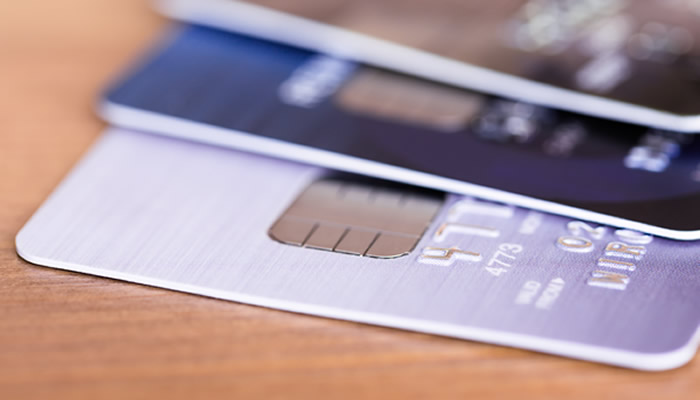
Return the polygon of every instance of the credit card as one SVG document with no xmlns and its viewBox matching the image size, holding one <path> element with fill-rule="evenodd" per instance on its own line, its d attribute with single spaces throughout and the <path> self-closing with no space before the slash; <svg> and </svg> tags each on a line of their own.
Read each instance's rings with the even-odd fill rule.
<svg viewBox="0 0 700 400">
<path fill-rule="evenodd" d="M 492 97 L 271 42 L 202 27 L 187 27 L 156 48 L 149 58 L 107 92 L 101 113 L 109 122 L 117 125 L 221 145 L 446 191 L 470 195 L 678 239 L 700 239 L 700 139 L 685 135 L 586 117 Z"/>
<path fill-rule="evenodd" d="M 628 230 L 620 230 L 497 203 L 338 174 L 310 166 L 157 136 L 116 130 L 103 137 L 28 222 L 16 238 L 18 254 L 32 263 L 284 310 L 493 343 L 639 369 L 658 370 L 677 367 L 691 359 L 697 347 L 700 318 L 700 243 L 671 241 Z"/>
<path fill-rule="evenodd" d="M 500 0 L 485 2 L 452 1 L 359 0 L 307 1 L 271 0 L 160 0 L 161 9 L 172 17 L 300 46 L 463 87 L 561 109 L 659 128 L 693 133 L 700 132 L 700 4 L 697 0 Z"/>
</svg>

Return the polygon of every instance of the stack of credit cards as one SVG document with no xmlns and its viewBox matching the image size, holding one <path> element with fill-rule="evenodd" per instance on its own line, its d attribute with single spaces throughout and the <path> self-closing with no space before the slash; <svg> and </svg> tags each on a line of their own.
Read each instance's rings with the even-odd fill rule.
<svg viewBox="0 0 700 400">
<path fill-rule="evenodd" d="M 30 262 L 251 304 L 523 348 L 639 369 L 658 370 L 679 367 L 694 356 L 700 337 L 700 145 L 700 39 L 700 1 L 500 0 L 485 4 L 449 1 L 161 0 L 159 9 L 181 21 L 100 96 L 99 112 L 113 126 L 18 234 L 17 252 Z"/>
</svg>

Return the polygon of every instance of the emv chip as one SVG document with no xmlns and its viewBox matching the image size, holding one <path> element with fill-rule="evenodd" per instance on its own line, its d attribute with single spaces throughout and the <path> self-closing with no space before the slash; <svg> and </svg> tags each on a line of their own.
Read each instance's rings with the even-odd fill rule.
<svg viewBox="0 0 700 400">
<path fill-rule="evenodd" d="M 316 249 L 356 255 L 383 258 L 396 258 L 407 254 L 414 249 L 443 203 L 444 196 L 440 193 L 407 186 L 371 180 L 362 181 L 350 178 L 322 178 L 309 185 L 274 224 L 269 231 L 270 237 L 282 243 Z"/>
</svg>

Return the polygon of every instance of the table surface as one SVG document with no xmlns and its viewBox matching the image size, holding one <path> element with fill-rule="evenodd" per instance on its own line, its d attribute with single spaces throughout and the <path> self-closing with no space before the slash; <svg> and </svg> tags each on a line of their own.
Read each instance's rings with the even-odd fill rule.
<svg viewBox="0 0 700 400">
<path fill-rule="evenodd" d="M 696 360 L 681 369 L 659 373 L 644 373 L 512 349 L 270 310 L 30 265 L 15 255 L 14 235 L 105 127 L 91 110 L 103 85 L 156 37 L 168 22 L 157 16 L 144 0 L 70 0 L 59 2 L 27 0 L 0 2 L 0 399 L 102 397 L 124 398 L 259 397 L 273 398 L 344 397 L 487 397 L 552 398 L 566 395 L 578 398 L 634 396 L 638 398 L 700 398 L 700 363 Z"/>
</svg>

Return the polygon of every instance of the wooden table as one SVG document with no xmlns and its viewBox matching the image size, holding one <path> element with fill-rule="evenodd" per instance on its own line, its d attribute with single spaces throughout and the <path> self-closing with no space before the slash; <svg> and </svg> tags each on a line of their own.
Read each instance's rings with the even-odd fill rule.
<svg viewBox="0 0 700 400">
<path fill-rule="evenodd" d="M 280 312 L 34 266 L 19 259 L 14 250 L 14 235 L 99 134 L 104 125 L 91 111 L 102 85 L 155 38 L 166 22 L 151 11 L 144 0 L 71 0 L 59 2 L 27 0 L 0 2 L 0 399 L 102 397 L 125 398 L 258 397 L 277 398 L 435 397 L 483 398 L 500 395 L 520 398 L 575 397 L 700 398 L 700 361 L 667 373 L 643 373 L 506 348 Z"/>
</svg>

